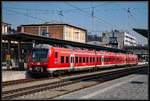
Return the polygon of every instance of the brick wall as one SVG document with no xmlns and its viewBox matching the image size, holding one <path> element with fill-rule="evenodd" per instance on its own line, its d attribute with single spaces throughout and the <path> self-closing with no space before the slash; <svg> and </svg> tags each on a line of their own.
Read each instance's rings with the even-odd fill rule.
<svg viewBox="0 0 150 101">
<path fill-rule="evenodd" d="M 48 29 L 49 34 L 50 32 L 50 35 L 52 38 L 61 39 L 63 40 L 63 25 L 52 25 L 54 26 L 49 26 Z"/>
<path fill-rule="evenodd" d="M 28 26 L 24 27 L 24 32 L 28 33 L 32 33 L 33 34 L 38 35 L 39 32 L 38 27 L 39 26 Z"/>
<path fill-rule="evenodd" d="M 40 31 L 40 34 L 42 31 L 43 30 L 49 31 L 47 32 L 49 33 L 51 38 L 54 38 L 64 40 L 68 40 L 72 41 L 81 42 L 85 43 L 86 39 L 86 32 L 81 30 L 80 29 L 69 26 L 63 25 L 46 25 L 48 26 L 44 25 L 44 27 L 42 24 L 42 26 L 22 26 L 22 31 L 19 26 L 17 29 L 17 31 L 22 32 L 20 31 L 27 33 L 35 34 L 36 35 L 40 35 L 39 32 Z M 39 27 L 40 27 L 40 30 L 39 31 Z"/>
</svg>

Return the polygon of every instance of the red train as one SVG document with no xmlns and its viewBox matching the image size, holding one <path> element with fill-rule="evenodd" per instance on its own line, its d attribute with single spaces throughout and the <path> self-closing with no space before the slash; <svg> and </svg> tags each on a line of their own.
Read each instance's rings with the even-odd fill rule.
<svg viewBox="0 0 150 101">
<path fill-rule="evenodd" d="M 106 66 L 123 65 L 135 65 L 138 63 L 138 59 L 137 55 L 132 54 L 118 53 L 113 52 L 89 50 L 85 49 L 84 50 L 80 49 L 75 49 L 65 48 L 55 47 L 48 45 L 37 45 L 32 51 L 30 56 L 29 57 L 28 65 L 27 69 L 28 73 L 36 74 L 38 73 L 43 74 L 52 73 L 56 71 L 66 71 L 77 70 L 93 68 L 102 68 Z"/>
</svg>

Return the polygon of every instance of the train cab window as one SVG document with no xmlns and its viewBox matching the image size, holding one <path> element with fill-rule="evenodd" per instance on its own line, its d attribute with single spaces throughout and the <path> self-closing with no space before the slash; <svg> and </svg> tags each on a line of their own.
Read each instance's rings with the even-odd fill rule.
<svg viewBox="0 0 150 101">
<path fill-rule="evenodd" d="M 86 57 L 86 61 L 88 64 L 88 57 Z"/>
<path fill-rule="evenodd" d="M 78 62 L 78 57 L 74 57 L 77 58 L 75 60 L 77 64 Z"/>
<path fill-rule="evenodd" d="M 55 58 L 59 57 L 58 56 L 58 52 L 55 52 Z"/>
<path fill-rule="evenodd" d="M 64 56 L 61 56 L 61 63 L 64 63 Z"/>
<path fill-rule="evenodd" d="M 69 63 L 69 58 L 70 57 L 66 56 L 66 63 Z"/>
<path fill-rule="evenodd" d="M 82 58 L 80 56 L 79 60 L 80 64 L 82 62 Z"/>
</svg>

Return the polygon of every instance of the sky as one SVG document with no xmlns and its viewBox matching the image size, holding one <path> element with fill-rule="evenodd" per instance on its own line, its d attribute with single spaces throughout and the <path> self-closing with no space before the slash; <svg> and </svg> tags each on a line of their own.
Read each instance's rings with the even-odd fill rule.
<svg viewBox="0 0 150 101">
<path fill-rule="evenodd" d="M 43 1 L 45 2 L 39 1 L 23 1 L 19 2 L 9 1 L 3 1 L 2 4 L 2 21 L 12 24 L 12 28 L 15 28 L 20 25 L 25 24 L 35 24 L 49 22 L 62 22 L 80 27 L 86 29 L 88 33 L 95 34 L 101 36 L 101 33 L 106 31 L 110 31 L 115 29 L 123 31 L 127 31 L 136 38 L 138 43 L 141 44 L 148 44 L 148 40 L 131 29 L 136 28 L 141 28 L 148 29 L 148 2 L 146 1 L 131 1 L 133 2 L 121 1 L 81 1 L 76 2 L 74 1 L 62 1 L 64 2 L 56 1 Z"/>
</svg>

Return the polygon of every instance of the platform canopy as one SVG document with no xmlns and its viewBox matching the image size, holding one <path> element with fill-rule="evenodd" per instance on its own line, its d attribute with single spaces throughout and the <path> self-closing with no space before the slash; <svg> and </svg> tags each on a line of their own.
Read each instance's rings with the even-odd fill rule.
<svg viewBox="0 0 150 101">
<path fill-rule="evenodd" d="M 83 48 L 94 49 L 99 50 L 103 50 L 113 52 L 120 52 L 125 53 L 129 52 L 124 50 L 113 48 L 105 47 L 94 45 L 83 43 L 70 41 L 57 39 L 52 38 L 43 36 L 34 35 L 30 33 L 16 33 L 12 34 L 2 35 L 2 40 L 9 40 L 13 41 L 28 42 L 33 42 L 33 41 L 40 44 L 54 44 L 63 45 L 61 46 L 69 45 L 73 47 Z"/>
<path fill-rule="evenodd" d="M 148 30 L 144 29 L 137 28 L 133 28 L 133 30 L 147 38 L 148 38 Z"/>
</svg>

